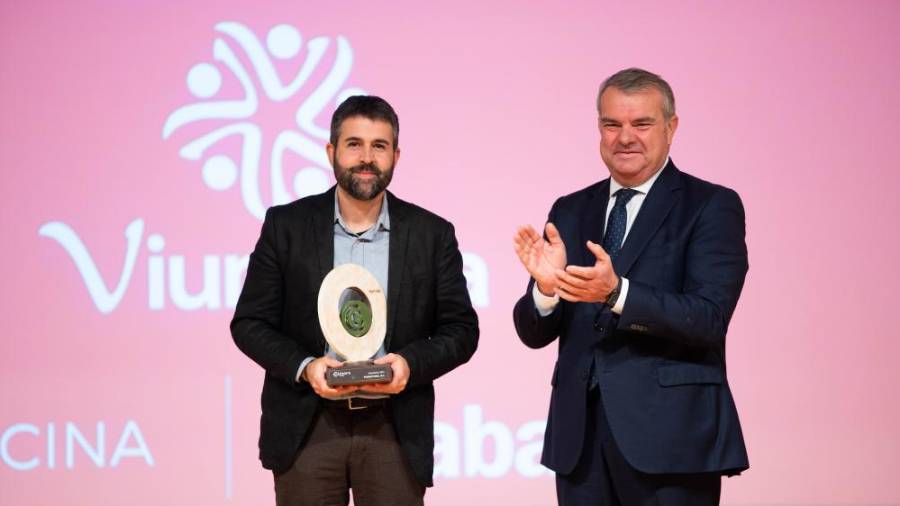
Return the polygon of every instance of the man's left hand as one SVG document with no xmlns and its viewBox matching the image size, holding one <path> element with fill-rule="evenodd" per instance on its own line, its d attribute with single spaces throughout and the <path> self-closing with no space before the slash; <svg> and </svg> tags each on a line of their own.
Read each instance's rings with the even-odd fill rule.
<svg viewBox="0 0 900 506">
<path fill-rule="evenodd" d="M 557 292 L 561 298 L 570 302 L 605 302 L 608 298 L 611 291 L 616 288 L 619 279 L 613 268 L 612 262 L 609 256 L 601 246 L 588 240 L 587 247 L 597 257 L 594 266 L 586 267 L 569 265 L 563 270 L 557 270 L 558 283 Z"/>
<path fill-rule="evenodd" d="M 378 365 L 385 364 L 390 364 L 392 370 L 393 378 L 391 382 L 387 383 L 369 384 L 361 387 L 361 391 L 370 393 L 393 394 L 397 394 L 404 390 L 409 378 L 410 370 L 406 359 L 400 355 L 394 353 L 390 353 L 382 357 L 375 359 L 374 363 Z"/>
</svg>

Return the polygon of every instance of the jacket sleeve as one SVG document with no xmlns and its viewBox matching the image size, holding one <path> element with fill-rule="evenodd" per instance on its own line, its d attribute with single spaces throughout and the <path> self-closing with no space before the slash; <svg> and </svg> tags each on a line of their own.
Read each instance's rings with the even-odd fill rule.
<svg viewBox="0 0 900 506">
<path fill-rule="evenodd" d="M 233 339 L 239 349 L 272 375 L 292 385 L 296 385 L 296 374 L 302 361 L 307 357 L 316 355 L 304 349 L 293 339 L 281 332 L 284 306 L 284 282 L 282 268 L 284 259 L 279 257 L 277 216 L 272 207 L 267 212 L 260 236 L 250 257 L 245 282 L 230 326 Z"/>
<path fill-rule="evenodd" d="M 433 331 L 429 337 L 411 342 L 396 352 L 407 360 L 410 370 L 409 387 L 430 383 L 437 378 L 469 360 L 476 350 L 479 337 L 478 317 L 471 304 L 463 271 L 462 257 L 460 253 L 452 224 L 448 223 L 441 234 L 436 261 L 435 319 Z"/>
<path fill-rule="evenodd" d="M 745 214 L 739 197 L 733 190 L 718 188 L 700 212 L 692 231 L 685 255 L 682 290 L 678 293 L 662 290 L 638 280 L 629 279 L 629 291 L 617 329 L 645 334 L 695 345 L 718 346 L 723 344 L 728 326 L 742 289 L 748 265 L 745 237 Z"/>
<path fill-rule="evenodd" d="M 541 348 L 550 344 L 559 336 L 564 304 L 567 302 L 561 300 L 552 313 L 546 316 L 541 316 L 536 309 L 532 293 L 535 280 L 531 279 L 528 284 L 528 288 L 526 292 L 517 302 L 513 310 L 513 319 L 517 334 L 522 342 L 530 348 Z"/>
</svg>

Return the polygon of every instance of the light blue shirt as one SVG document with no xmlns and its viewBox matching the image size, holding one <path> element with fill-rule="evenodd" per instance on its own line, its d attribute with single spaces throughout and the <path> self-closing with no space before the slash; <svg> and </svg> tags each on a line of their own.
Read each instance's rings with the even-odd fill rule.
<svg viewBox="0 0 900 506">
<path fill-rule="evenodd" d="M 382 288 L 383 293 L 388 294 L 389 243 L 390 221 L 388 209 L 388 197 L 385 193 L 379 215 L 374 225 L 367 230 L 360 233 L 355 233 L 350 230 L 341 216 L 337 193 L 335 191 L 334 210 L 334 226 L 333 230 L 334 250 L 333 268 L 344 264 L 353 263 L 362 266 L 372 273 Z M 316 357 L 306 357 L 297 371 L 297 381 L 301 381 L 301 375 L 305 367 Z M 342 361 L 346 358 L 340 356 L 326 345 L 326 355 Z M 373 358 L 377 358 L 387 354 L 383 343 Z M 366 397 L 385 397 L 381 395 L 361 394 Z"/>
</svg>

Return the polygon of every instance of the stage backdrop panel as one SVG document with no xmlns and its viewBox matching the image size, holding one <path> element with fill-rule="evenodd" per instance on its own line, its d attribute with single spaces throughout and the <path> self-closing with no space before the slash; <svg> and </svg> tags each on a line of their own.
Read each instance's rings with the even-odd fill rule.
<svg viewBox="0 0 900 506">
<path fill-rule="evenodd" d="M 328 189 L 334 179 L 325 154 L 330 114 L 344 97 L 362 92 L 386 97 L 400 114 L 402 155 L 391 190 L 438 213 L 455 223 L 470 291 L 481 320 L 481 344 L 472 361 L 437 382 L 435 487 L 427 494 L 428 504 L 553 504 L 553 476 L 538 464 L 556 349 L 527 350 L 515 336 L 510 314 L 528 279 L 513 253 L 511 237 L 519 224 L 541 226 L 554 199 L 608 176 L 599 155 L 594 98 L 601 79 L 626 66 L 643 66 L 665 76 L 675 89 L 680 123 L 671 157 L 687 172 L 737 189 L 746 205 L 750 272 L 728 336 L 728 373 L 744 427 L 752 468 L 739 478 L 724 480 L 725 504 L 882 504 L 900 501 L 896 467 L 900 448 L 896 313 L 900 160 L 897 86 L 900 8 L 896 2 L 385 2 L 71 2 L 38 0 L 0 4 L 0 226 L 2 230 L 0 316 L 0 503 L 5 505 L 172 504 L 216 505 L 272 503 L 272 476 L 256 460 L 261 370 L 233 346 L 228 326 L 265 208 Z"/>
</svg>

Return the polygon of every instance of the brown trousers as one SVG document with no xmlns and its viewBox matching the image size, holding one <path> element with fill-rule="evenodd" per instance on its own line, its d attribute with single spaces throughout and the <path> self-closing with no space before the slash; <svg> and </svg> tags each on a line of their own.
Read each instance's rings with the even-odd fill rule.
<svg viewBox="0 0 900 506">
<path fill-rule="evenodd" d="M 351 410 L 336 404 L 321 407 L 291 469 L 274 477 L 277 506 L 345 506 L 349 504 L 349 491 L 352 490 L 354 506 L 423 506 L 425 487 L 417 481 L 398 440 L 386 406 L 375 406 L 358 410 Z"/>
</svg>

